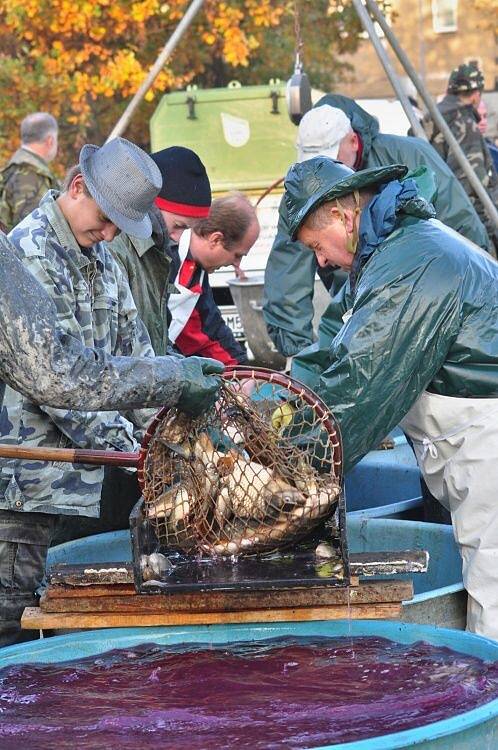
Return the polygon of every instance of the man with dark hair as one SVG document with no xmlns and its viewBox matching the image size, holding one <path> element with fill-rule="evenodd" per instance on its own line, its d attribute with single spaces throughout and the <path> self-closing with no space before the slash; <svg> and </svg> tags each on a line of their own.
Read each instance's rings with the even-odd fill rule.
<svg viewBox="0 0 498 750">
<path fill-rule="evenodd" d="M 208 216 L 181 234 L 177 249 L 173 246 L 171 254 L 171 278 L 175 286 L 168 303 L 169 319 L 168 331 L 170 340 L 183 355 L 198 354 L 216 359 L 227 365 L 244 364 L 248 361 L 245 351 L 235 339 L 230 329 L 225 323 L 214 301 L 207 275 L 224 266 L 238 265 L 257 240 L 260 229 L 255 209 L 247 198 L 241 193 L 232 193 L 213 202 Z"/>
<path fill-rule="evenodd" d="M 150 234 L 151 224 L 147 214 L 161 184 L 161 177 L 154 162 L 138 147 L 120 137 L 100 147 L 88 145 L 81 150 L 78 169 L 72 171 L 67 190 L 59 194 L 55 191 L 47 192 L 38 207 L 11 232 L 10 239 L 23 255 L 23 263 L 43 286 L 55 304 L 60 328 L 87 346 L 97 347 L 112 355 L 154 357 L 146 330 L 137 315 L 128 285 L 116 262 L 105 246 L 121 230 L 144 238 Z M 98 517 L 103 470 L 99 466 L 5 461 L 0 476 L 0 563 L 5 566 L 0 572 L 0 644 L 19 639 L 19 620 L 23 607 L 30 605 L 43 578 L 46 552 L 54 531 L 58 515 Z M 0 418 L 0 430 L 4 441 L 16 444 L 111 449 L 125 451 L 137 451 L 140 432 L 152 416 L 151 410 L 135 411 L 126 418 L 118 412 L 77 411 L 36 405 L 8 388 Z M 210 374 L 222 371 L 220 363 L 193 357 L 175 361 L 176 380 L 171 382 L 171 404 L 196 414 L 211 406 L 216 398 L 220 380 Z"/>
<path fill-rule="evenodd" d="M 345 471 L 349 470 L 398 423 L 412 440 L 419 467 L 432 494 L 451 511 L 454 533 L 463 558 L 463 580 L 469 595 L 467 629 L 498 639 L 498 517 L 495 496 L 498 479 L 498 430 L 496 416 L 498 412 L 498 263 L 435 219 L 433 207 L 422 198 L 414 179 L 405 178 L 407 168 L 399 164 L 354 172 L 342 164 L 321 156 L 292 167 L 285 181 L 285 199 L 289 222 L 289 235 L 314 254 L 320 266 L 337 265 L 350 274 L 341 296 L 337 296 L 321 319 L 317 342 L 294 357 L 291 374 L 314 390 L 332 410 L 341 428 Z"/>
<path fill-rule="evenodd" d="M 185 147 L 170 147 L 150 155 L 161 171 L 162 187 L 149 214 L 153 226 L 152 236 L 143 241 L 131 236 L 121 235 L 113 241 L 110 247 L 128 279 L 139 314 L 147 328 L 156 354 L 164 354 L 171 344 L 183 355 L 210 356 L 226 364 L 245 364 L 247 360 L 245 349 L 236 341 L 231 330 L 225 323 L 213 297 L 208 275 L 213 270 L 194 260 L 187 246 L 192 230 L 198 226 L 210 227 L 211 188 L 204 165 L 196 153 Z M 222 224 L 226 243 L 231 243 L 230 236 L 234 226 L 243 232 L 233 244 L 244 244 L 244 254 L 251 248 L 243 238 L 244 230 L 258 226 L 254 208 L 244 196 L 238 194 L 238 198 L 221 199 L 213 204 L 218 221 Z M 228 252 L 227 261 L 216 266 L 240 264 L 239 254 L 236 250 Z M 206 243 L 193 239 L 194 244 L 201 245 L 200 254 L 205 257 Z M 252 230 L 249 237 L 254 242 L 257 237 Z"/>
<path fill-rule="evenodd" d="M 395 135 L 380 132 L 379 123 L 352 99 L 338 94 L 327 94 L 300 121 L 297 145 L 299 162 L 322 154 L 337 159 L 355 170 L 398 163 L 404 164 L 413 172 L 421 172 L 419 182 L 424 181 L 434 204 L 438 219 L 485 249 L 490 249 L 490 240 L 469 198 L 453 173 L 430 144 L 422 139 Z M 278 228 L 265 271 L 265 296 L 263 313 L 270 337 L 283 356 L 290 357 L 313 341 L 313 293 L 316 270 L 329 289 L 332 279 L 324 276 L 327 269 L 317 269 L 316 261 L 299 243 L 291 240 L 288 231 L 285 204 L 281 201 Z"/>
<path fill-rule="evenodd" d="M 446 95 L 437 106 L 482 184 L 486 189 L 495 205 L 498 205 L 498 176 L 483 134 L 479 127 L 480 116 L 478 111 L 484 87 L 484 76 L 475 63 L 467 63 L 459 66 L 450 73 Z M 431 143 L 452 170 L 467 193 L 489 234 L 493 239 L 498 251 L 498 230 L 494 223 L 488 216 L 480 200 L 471 186 L 469 181 L 442 133 L 429 116 L 424 119 L 424 125 Z"/>
<path fill-rule="evenodd" d="M 54 117 L 46 112 L 38 112 L 29 115 L 22 120 L 20 131 L 21 145 L 3 170 L 0 182 L 0 222 L 9 230 L 36 208 L 47 190 L 58 187 L 58 182 L 47 165 L 56 157 L 58 145 L 58 125 Z"/>
</svg>

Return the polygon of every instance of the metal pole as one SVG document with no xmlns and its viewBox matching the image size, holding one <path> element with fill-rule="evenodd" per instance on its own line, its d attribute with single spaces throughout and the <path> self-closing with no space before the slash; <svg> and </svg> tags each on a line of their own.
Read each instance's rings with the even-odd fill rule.
<svg viewBox="0 0 498 750">
<path fill-rule="evenodd" d="M 121 135 L 126 129 L 135 111 L 138 107 L 146 93 L 151 87 L 183 35 L 189 27 L 195 16 L 202 6 L 205 0 L 193 0 L 180 22 L 157 58 L 144 81 L 128 105 L 110 134 L 107 139 L 107 142 Z"/>
<path fill-rule="evenodd" d="M 365 0 L 366 5 L 383 30 L 392 48 L 423 100 L 433 120 L 442 133 L 474 190 L 479 198 L 489 218 L 498 227 L 498 212 L 485 188 L 481 183 L 449 127 L 439 111 L 427 89 L 419 77 L 386 21 L 374 0 Z"/>
<path fill-rule="evenodd" d="M 411 104 L 402 86 L 398 76 L 392 65 L 382 44 L 378 36 L 373 23 L 361 0 L 352 0 L 353 5 L 364 28 L 371 40 L 379 59 L 404 110 L 407 116 L 415 135 L 427 141 L 427 137 L 424 130 L 414 112 Z"/>
</svg>

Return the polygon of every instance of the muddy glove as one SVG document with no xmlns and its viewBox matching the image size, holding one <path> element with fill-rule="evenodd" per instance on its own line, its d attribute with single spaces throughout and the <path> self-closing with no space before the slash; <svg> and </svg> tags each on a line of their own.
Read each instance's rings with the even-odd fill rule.
<svg viewBox="0 0 498 750">
<path fill-rule="evenodd" d="M 197 416 L 211 408 L 217 400 L 221 380 L 219 376 L 224 370 L 224 364 L 214 359 L 192 356 L 181 359 L 182 375 L 185 382 L 177 407 L 191 416 Z"/>
</svg>

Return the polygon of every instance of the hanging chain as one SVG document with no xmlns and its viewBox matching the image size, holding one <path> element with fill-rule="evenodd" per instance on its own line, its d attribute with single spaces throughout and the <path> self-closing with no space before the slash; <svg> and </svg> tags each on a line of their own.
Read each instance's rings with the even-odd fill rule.
<svg viewBox="0 0 498 750">
<path fill-rule="evenodd" d="M 294 21 L 295 43 L 295 71 L 300 72 L 302 67 L 301 54 L 303 43 L 301 33 L 300 17 L 299 6 L 298 0 L 294 0 Z"/>
</svg>

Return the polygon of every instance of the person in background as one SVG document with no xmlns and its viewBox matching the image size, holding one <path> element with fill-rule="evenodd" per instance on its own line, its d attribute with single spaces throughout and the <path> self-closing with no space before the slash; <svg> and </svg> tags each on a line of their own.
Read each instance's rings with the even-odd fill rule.
<svg viewBox="0 0 498 750">
<path fill-rule="evenodd" d="M 490 240 L 469 198 L 455 176 L 431 145 L 422 139 L 381 133 L 378 122 L 353 100 L 345 96 L 329 94 L 325 96 L 303 117 L 299 126 L 297 145 L 299 162 L 321 155 L 336 158 L 354 170 L 397 163 L 405 164 L 411 172 L 420 172 L 419 181 L 432 181 L 432 196 L 438 219 L 485 249 L 490 249 Z M 317 265 L 314 257 L 298 242 L 289 238 L 285 202 L 280 203 L 278 229 L 266 267 L 263 312 L 269 335 L 279 352 L 289 358 L 313 341 L 313 297 L 314 281 Z M 322 279 L 327 268 L 319 272 Z"/>
<path fill-rule="evenodd" d="M 292 167 L 285 180 L 285 198 L 289 220 L 289 237 L 298 238 L 321 265 L 338 264 L 350 274 L 343 296 L 331 304 L 320 321 L 318 341 L 294 357 L 291 374 L 322 397 L 336 418 L 341 429 L 345 472 L 350 468 L 398 423 L 413 441 L 419 467 L 432 494 L 451 511 L 454 533 L 463 561 L 463 581 L 468 593 L 467 630 L 498 640 L 498 516 L 496 505 L 498 434 L 498 265 L 491 257 L 476 251 L 468 241 L 434 218 L 434 208 L 421 196 L 415 180 L 407 177 L 405 165 L 378 167 L 354 172 L 337 161 L 319 157 Z"/>
<path fill-rule="evenodd" d="M 48 164 L 56 158 L 58 146 L 58 125 L 54 117 L 47 112 L 36 112 L 25 117 L 21 123 L 20 130 L 21 145 L 3 169 L 0 180 L 0 221 L 8 231 L 36 208 L 47 190 L 59 188 L 57 180 L 50 170 Z"/>
<path fill-rule="evenodd" d="M 101 147 L 86 145 L 81 151 L 79 164 L 68 172 L 63 192 L 49 191 L 36 209 L 11 231 L 9 239 L 23 255 L 23 263 L 50 295 L 55 305 L 60 328 L 87 346 L 100 348 L 110 355 L 154 357 L 146 330 L 138 318 L 128 285 L 117 264 L 104 246 L 120 229 L 144 237 L 152 230 L 147 214 L 161 185 L 161 177 L 154 162 L 139 148 L 125 139 L 118 138 Z M 32 604 L 44 574 L 46 555 L 59 515 L 98 516 L 103 469 L 99 466 L 28 462 L 12 460 L 2 462 L 0 483 L 0 643 L 7 644 L 20 639 L 19 621 L 23 608 Z M 136 410 L 126 418 L 118 412 L 95 412 L 60 409 L 34 404 L 14 391 L 7 390 L 0 418 L 0 432 L 4 442 L 34 446 L 94 448 L 133 451 L 139 448 L 135 426 L 143 429 L 153 414 L 150 410 Z M 172 398 L 182 410 L 198 413 L 214 404 L 220 381 L 208 375 L 222 371 L 220 363 L 193 358 L 178 360 L 178 381 L 171 384 Z"/>
<path fill-rule="evenodd" d="M 484 77 L 475 62 L 461 65 L 452 71 L 449 78 L 446 95 L 437 106 L 482 184 L 486 189 L 494 204 L 498 206 L 498 175 L 483 135 L 479 127 L 480 116 L 478 112 L 484 86 Z M 498 249 L 498 229 L 492 219 L 488 217 L 483 205 L 471 186 L 469 181 L 441 132 L 428 115 L 423 122 L 430 142 L 452 170 L 467 193 L 495 245 L 495 254 Z"/>
<path fill-rule="evenodd" d="M 207 273 L 190 255 L 186 244 L 191 236 L 190 230 L 208 218 L 211 205 L 211 188 L 204 165 L 195 152 L 183 147 L 172 147 L 150 154 L 161 172 L 162 187 L 150 213 L 153 229 L 152 237 L 141 241 L 129 235 L 121 235 L 113 241 L 110 247 L 128 279 L 138 311 L 148 330 L 156 354 L 164 354 L 170 345 L 185 356 L 200 354 L 212 357 L 226 364 L 244 364 L 247 360 L 246 351 L 235 339 L 231 330 L 224 322 L 221 313 L 214 300 Z M 228 204 L 241 212 L 240 220 L 243 227 L 248 214 L 257 224 L 254 209 L 242 195 Z M 239 265 L 239 256 L 249 250 L 244 240 L 242 254 L 235 249 L 226 265 Z M 215 203 L 219 213 L 221 204 Z"/>
<path fill-rule="evenodd" d="M 485 100 L 481 97 L 477 110 L 479 116 L 478 127 L 484 138 L 494 164 L 495 170 L 498 170 L 498 148 L 492 140 L 486 137 L 488 128 L 487 106 Z"/>
</svg>

